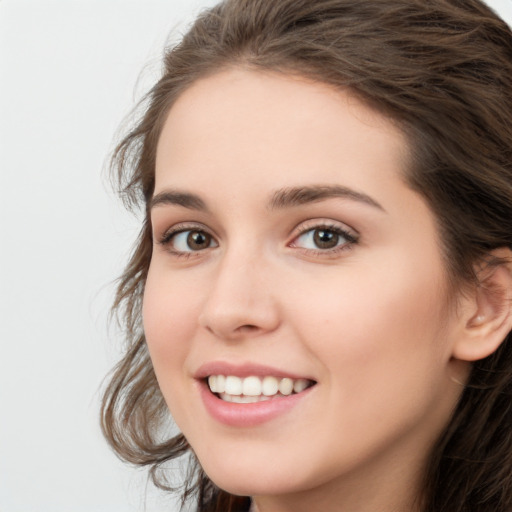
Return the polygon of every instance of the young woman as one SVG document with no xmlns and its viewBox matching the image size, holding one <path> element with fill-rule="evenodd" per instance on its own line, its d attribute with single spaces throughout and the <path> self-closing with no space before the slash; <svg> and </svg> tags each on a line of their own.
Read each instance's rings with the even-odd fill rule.
<svg viewBox="0 0 512 512">
<path fill-rule="evenodd" d="M 165 488 L 165 462 L 188 453 L 192 462 L 183 496 L 196 495 L 198 511 L 321 512 L 507 512 L 512 510 L 512 274 L 512 35 L 507 25 L 479 0 L 228 0 L 201 15 L 179 45 L 166 52 L 164 74 L 148 96 L 145 111 L 134 129 L 118 146 L 114 159 L 122 195 L 130 206 L 142 204 L 147 216 L 136 248 L 120 282 L 115 306 L 125 321 L 128 343 L 125 357 L 116 368 L 104 396 L 103 429 L 112 446 L 125 460 L 150 467 L 154 481 Z M 174 435 L 168 428 L 169 410 L 181 433 Z"/>
</svg>

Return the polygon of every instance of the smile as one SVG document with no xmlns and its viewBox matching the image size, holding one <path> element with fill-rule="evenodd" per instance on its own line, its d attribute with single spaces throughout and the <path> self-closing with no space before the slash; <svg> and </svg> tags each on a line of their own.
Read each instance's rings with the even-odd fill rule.
<svg viewBox="0 0 512 512">
<path fill-rule="evenodd" d="M 211 392 L 216 394 L 222 400 L 226 402 L 241 403 L 253 403 L 270 400 L 274 398 L 288 396 L 294 394 L 300 393 L 313 385 L 315 383 L 307 379 L 279 378 L 272 376 L 266 376 L 262 377 L 254 376 L 250 376 L 243 378 L 232 375 L 210 375 L 208 378 L 208 385 Z"/>
</svg>

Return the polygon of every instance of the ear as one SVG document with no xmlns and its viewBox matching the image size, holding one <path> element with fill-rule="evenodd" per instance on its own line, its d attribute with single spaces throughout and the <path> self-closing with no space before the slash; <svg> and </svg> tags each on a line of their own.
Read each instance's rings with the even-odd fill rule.
<svg viewBox="0 0 512 512">
<path fill-rule="evenodd" d="M 476 269 L 479 282 L 470 293 L 464 295 L 462 302 L 461 330 L 455 341 L 453 348 L 453 356 L 459 360 L 472 361 L 483 359 L 496 351 L 512 328 L 512 251 L 501 247 L 490 254 L 492 261 L 501 261 L 496 264 L 490 263 L 485 263 Z"/>
</svg>

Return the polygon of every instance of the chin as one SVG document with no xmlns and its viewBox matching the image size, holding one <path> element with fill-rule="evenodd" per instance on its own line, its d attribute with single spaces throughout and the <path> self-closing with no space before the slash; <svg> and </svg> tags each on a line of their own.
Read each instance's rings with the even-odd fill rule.
<svg viewBox="0 0 512 512">
<path fill-rule="evenodd" d="M 205 472 L 215 485 L 227 492 L 234 495 L 241 496 L 270 495 L 282 495 L 305 490 L 307 479 L 295 478 L 290 478 L 290 471 L 285 469 L 281 470 L 273 464 L 275 470 L 269 471 L 259 468 L 249 467 L 246 463 L 245 468 L 230 468 L 215 466 L 211 468 L 204 468 Z M 270 465 L 274 461 L 269 461 Z"/>
<path fill-rule="evenodd" d="M 221 489 L 235 496 L 260 496 L 283 495 L 289 494 L 305 489 L 295 488 L 288 483 L 281 485 L 279 483 L 273 482 L 263 479 L 257 482 L 253 480 L 237 479 L 216 480 L 211 478 L 212 481 Z"/>
</svg>

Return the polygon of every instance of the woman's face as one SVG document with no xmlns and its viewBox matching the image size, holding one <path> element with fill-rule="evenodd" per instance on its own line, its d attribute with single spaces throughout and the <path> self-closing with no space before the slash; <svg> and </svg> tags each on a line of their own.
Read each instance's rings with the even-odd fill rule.
<svg viewBox="0 0 512 512">
<path fill-rule="evenodd" d="M 368 497 L 415 482 L 430 448 L 448 419 L 461 389 L 450 378 L 457 370 L 451 352 L 457 333 L 457 318 L 447 306 L 447 283 L 435 220 L 424 200 L 404 183 L 408 159 L 407 143 L 399 128 L 351 95 L 295 77 L 242 70 L 228 70 L 197 82 L 178 99 L 165 122 L 157 150 L 155 193 L 151 211 L 154 245 L 144 299 L 144 324 L 148 345 L 159 384 L 173 416 L 209 476 L 219 486 L 235 494 L 268 496 L 322 495 L 348 491 Z"/>
</svg>

